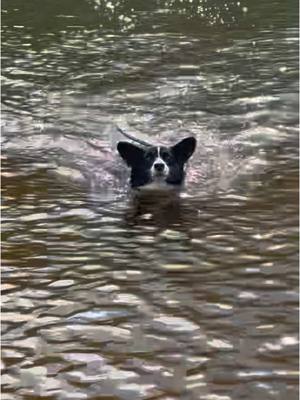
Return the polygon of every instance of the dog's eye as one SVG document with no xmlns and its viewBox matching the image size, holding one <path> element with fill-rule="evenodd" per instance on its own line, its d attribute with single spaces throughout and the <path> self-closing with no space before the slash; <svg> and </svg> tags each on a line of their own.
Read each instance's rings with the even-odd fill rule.
<svg viewBox="0 0 300 400">
<path fill-rule="evenodd" d="M 168 161 L 171 160 L 171 155 L 167 152 L 163 152 L 162 151 L 161 156 L 164 161 Z"/>
<path fill-rule="evenodd" d="M 145 159 L 148 161 L 153 161 L 154 159 L 154 158 L 153 154 L 150 153 L 146 153 L 145 155 Z"/>
</svg>

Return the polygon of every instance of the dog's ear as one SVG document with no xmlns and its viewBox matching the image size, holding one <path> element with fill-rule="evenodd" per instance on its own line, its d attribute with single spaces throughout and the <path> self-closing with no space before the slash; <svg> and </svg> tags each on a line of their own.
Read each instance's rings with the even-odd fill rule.
<svg viewBox="0 0 300 400">
<path fill-rule="evenodd" d="M 131 167 L 139 163 L 142 159 L 144 155 L 144 150 L 141 148 L 131 143 L 122 141 L 118 143 L 117 148 L 118 151 L 120 155 L 127 164 L 127 165 Z"/>
<path fill-rule="evenodd" d="M 196 147 L 196 139 L 193 137 L 188 137 L 182 140 L 172 147 L 172 151 L 176 159 L 181 162 L 185 163 L 191 156 L 194 152 Z"/>
</svg>

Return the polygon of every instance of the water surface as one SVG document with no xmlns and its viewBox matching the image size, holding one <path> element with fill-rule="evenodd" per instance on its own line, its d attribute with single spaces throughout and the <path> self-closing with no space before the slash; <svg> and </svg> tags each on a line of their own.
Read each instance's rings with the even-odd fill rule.
<svg viewBox="0 0 300 400">
<path fill-rule="evenodd" d="M 168 1 L 143 2 L 61 1 L 3 1 L 2 36 L 2 177 L 3 199 L 2 252 L 2 399 L 97 399 L 270 400 L 298 398 L 298 102 L 298 40 L 297 3 L 272 0 L 268 2 Z M 165 193 L 134 199 L 128 189 L 128 171 L 116 153 L 117 123 L 130 132 L 155 143 L 172 144 L 189 134 L 196 137 L 199 145 L 189 165 L 185 188 L 178 197 Z"/>
</svg>

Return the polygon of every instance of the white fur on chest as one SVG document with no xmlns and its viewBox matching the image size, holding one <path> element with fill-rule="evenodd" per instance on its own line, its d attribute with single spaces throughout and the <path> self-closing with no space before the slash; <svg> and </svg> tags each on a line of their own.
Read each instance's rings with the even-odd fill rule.
<svg viewBox="0 0 300 400">
<path fill-rule="evenodd" d="M 141 192 L 166 192 L 164 193 L 171 192 L 179 192 L 182 187 L 182 185 L 175 185 L 167 183 L 163 180 L 158 180 L 159 179 L 152 181 L 152 182 L 139 187 L 139 188 L 136 189 Z"/>
<path fill-rule="evenodd" d="M 148 184 L 142 186 L 140 189 L 147 190 L 166 190 L 170 189 L 170 190 L 174 188 L 174 186 L 166 183 L 164 180 L 154 180 L 154 181 Z"/>
</svg>

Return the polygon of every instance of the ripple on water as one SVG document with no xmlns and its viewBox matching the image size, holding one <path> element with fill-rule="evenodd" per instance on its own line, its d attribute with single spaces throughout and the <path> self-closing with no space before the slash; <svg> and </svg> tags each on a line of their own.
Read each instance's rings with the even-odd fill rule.
<svg viewBox="0 0 300 400">
<path fill-rule="evenodd" d="M 159 331 L 166 333 L 170 332 L 175 333 L 193 332 L 194 331 L 199 330 L 199 326 L 183 318 L 167 316 L 168 315 L 162 315 L 153 319 L 153 325 L 156 330 Z"/>
</svg>

